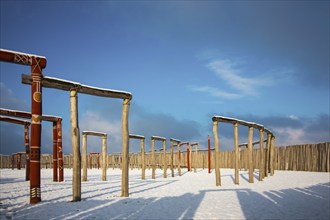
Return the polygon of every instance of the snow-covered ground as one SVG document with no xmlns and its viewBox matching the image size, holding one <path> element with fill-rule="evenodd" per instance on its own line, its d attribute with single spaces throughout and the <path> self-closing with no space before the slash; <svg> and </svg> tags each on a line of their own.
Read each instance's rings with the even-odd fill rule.
<svg viewBox="0 0 330 220">
<path fill-rule="evenodd" d="M 281 218 L 294 219 L 330 219 L 329 210 L 330 178 L 329 173 L 276 171 L 274 176 L 265 178 L 262 182 L 257 181 L 258 172 L 255 173 L 255 184 L 248 183 L 248 174 L 245 170 L 240 172 L 240 185 L 234 185 L 234 170 L 228 169 L 221 169 L 222 187 L 215 187 L 215 173 L 208 174 L 206 170 L 198 169 L 197 173 L 184 171 L 182 176 L 178 177 L 176 172 L 173 179 L 168 169 L 168 178 L 163 178 L 162 170 L 158 169 L 155 181 L 151 179 L 151 170 L 146 170 L 146 180 L 140 180 L 140 170 L 130 170 L 130 198 L 121 198 L 121 169 L 107 169 L 107 181 L 101 181 L 102 171 L 96 169 L 88 170 L 88 181 L 82 183 L 82 202 L 69 202 L 72 198 L 72 169 L 65 169 L 65 181 L 61 183 L 52 182 L 52 169 L 45 169 L 41 171 L 42 202 L 34 205 L 29 205 L 29 182 L 25 182 L 25 170 L 19 170 L 1 169 L 0 174 L 0 219 L 51 219 L 55 220 L 66 219 L 277 219 Z"/>
</svg>

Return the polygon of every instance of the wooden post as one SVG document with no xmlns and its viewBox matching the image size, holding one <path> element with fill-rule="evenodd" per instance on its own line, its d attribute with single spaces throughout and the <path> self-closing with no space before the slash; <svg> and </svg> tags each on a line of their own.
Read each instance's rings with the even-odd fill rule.
<svg viewBox="0 0 330 220">
<path fill-rule="evenodd" d="M 21 153 L 17 153 L 16 156 L 17 162 L 16 166 L 17 164 L 17 169 L 20 170 L 21 168 Z"/>
<path fill-rule="evenodd" d="M 62 182 L 64 179 L 63 159 L 62 142 L 62 120 L 63 119 L 59 118 L 57 120 L 57 134 L 58 142 L 57 140 L 58 150 L 58 156 L 59 174 L 59 182 Z"/>
<path fill-rule="evenodd" d="M 187 169 L 189 173 L 190 170 L 190 152 L 189 145 L 187 142 L 186 147 L 186 151 L 187 165 Z"/>
<path fill-rule="evenodd" d="M 275 163 L 275 138 L 273 135 L 271 138 L 270 153 L 271 153 L 270 156 L 270 175 L 272 176 L 274 175 Z"/>
<path fill-rule="evenodd" d="M 26 156 L 26 181 L 30 180 L 30 155 L 29 138 L 29 124 L 26 123 L 24 126 L 24 135 L 25 139 L 24 144 L 25 142 Z"/>
<path fill-rule="evenodd" d="M 82 169 L 83 171 L 82 176 L 82 181 L 87 181 L 87 134 L 84 134 L 83 132 L 82 145 Z"/>
<path fill-rule="evenodd" d="M 189 144 L 188 145 L 189 154 L 189 158 L 190 160 L 188 162 L 189 170 L 191 173 L 192 167 L 192 150 Z"/>
<path fill-rule="evenodd" d="M 129 115 L 130 99 L 124 99 L 123 101 L 122 116 L 122 163 L 122 192 L 121 196 L 124 197 L 128 197 L 129 195 L 129 132 L 128 119 Z"/>
<path fill-rule="evenodd" d="M 58 154 L 57 156 L 58 151 L 57 140 L 58 139 L 57 136 L 57 123 L 55 122 L 53 122 L 53 181 L 56 182 L 58 181 L 58 169 L 57 162 Z"/>
<path fill-rule="evenodd" d="M 210 142 L 210 137 L 208 134 L 208 172 L 210 175 L 211 171 L 211 157 Z"/>
<path fill-rule="evenodd" d="M 171 172 L 171 176 L 174 177 L 174 157 L 173 152 L 174 144 L 172 140 L 169 142 L 171 143 L 170 146 L 170 164 Z"/>
<path fill-rule="evenodd" d="M 248 135 L 248 159 L 249 175 L 249 183 L 253 183 L 254 182 L 254 178 L 253 173 L 254 172 L 253 165 L 253 147 L 252 143 L 253 141 L 253 127 L 251 126 L 249 126 Z"/>
<path fill-rule="evenodd" d="M 235 157 L 235 184 L 238 185 L 239 183 L 239 167 L 240 157 L 239 152 L 238 135 L 238 122 L 235 122 L 234 125 L 234 141 Z"/>
<path fill-rule="evenodd" d="M 78 103 L 77 90 L 71 88 L 70 93 L 70 99 L 71 127 L 72 144 L 73 164 L 72 186 L 73 197 L 72 202 L 82 201 L 81 200 L 81 175 L 80 142 L 80 136 L 78 118 Z"/>
<path fill-rule="evenodd" d="M 31 115 L 32 113 L 31 122 L 31 135 L 30 142 L 31 140 L 30 149 L 30 203 L 37 203 L 41 201 L 41 195 L 40 182 L 41 184 L 40 175 L 40 168 L 41 134 L 41 126 L 42 118 L 41 120 L 42 110 L 42 66 L 40 66 L 41 59 L 35 58 L 37 57 L 32 57 L 32 63 L 31 68 L 32 76 L 31 97 L 32 95 L 31 106 Z"/>
<path fill-rule="evenodd" d="M 194 146 L 195 146 L 194 161 L 193 165 L 194 163 L 194 173 L 198 172 L 196 171 L 197 167 L 198 163 L 197 165 L 198 161 L 198 143 L 191 144 L 191 147 Z"/>
<path fill-rule="evenodd" d="M 102 181 L 106 181 L 107 169 L 107 142 L 106 144 L 107 137 L 105 134 L 102 138 Z"/>
<path fill-rule="evenodd" d="M 216 186 L 221 186 L 221 180 L 220 169 L 219 152 L 219 146 L 218 129 L 218 123 L 217 121 L 213 121 L 213 133 L 214 137 L 215 153 L 215 170 L 216 182 Z"/>
<path fill-rule="evenodd" d="M 181 176 L 181 154 L 180 150 L 181 144 L 178 144 L 178 176 Z"/>
<path fill-rule="evenodd" d="M 266 154 L 265 169 L 265 177 L 267 177 L 269 172 L 270 166 L 270 152 L 271 138 L 271 134 L 269 133 L 267 133 L 267 145 Z"/>
<path fill-rule="evenodd" d="M 152 142 L 151 146 L 152 152 L 152 179 L 155 179 L 156 161 L 155 148 L 154 143 L 155 145 L 155 141 L 152 137 L 151 143 Z"/>
<path fill-rule="evenodd" d="M 263 180 L 264 172 L 264 129 L 259 129 L 260 139 L 259 143 L 260 145 L 260 157 L 259 161 L 260 159 L 259 168 L 259 181 L 262 181 Z"/>
<path fill-rule="evenodd" d="M 166 140 L 163 140 L 163 153 L 164 157 L 163 162 L 163 177 L 166 178 L 167 178 L 167 164 L 166 155 L 167 157 L 166 152 Z"/>
<path fill-rule="evenodd" d="M 144 144 L 145 146 L 144 141 L 146 139 L 142 138 L 140 141 L 141 149 L 141 158 L 142 168 L 142 172 L 141 179 L 144 180 L 145 178 L 145 171 L 146 167 L 145 160 L 145 151 L 144 147 L 145 149 Z"/>
</svg>

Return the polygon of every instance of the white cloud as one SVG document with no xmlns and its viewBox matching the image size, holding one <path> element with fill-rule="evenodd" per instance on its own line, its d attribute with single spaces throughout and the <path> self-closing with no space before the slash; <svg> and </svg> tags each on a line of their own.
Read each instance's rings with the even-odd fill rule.
<svg viewBox="0 0 330 220">
<path fill-rule="evenodd" d="M 241 97 L 241 95 L 239 94 L 231 93 L 222 91 L 217 88 L 208 86 L 189 86 L 189 87 L 192 91 L 203 92 L 208 94 L 214 97 L 222 98 L 227 99 L 236 99 Z"/>
<path fill-rule="evenodd" d="M 226 82 L 229 85 L 233 88 L 239 91 L 241 95 L 252 96 L 256 96 L 258 95 L 257 88 L 261 86 L 267 86 L 271 84 L 271 80 L 270 79 L 260 78 L 252 78 L 244 77 L 240 75 L 240 71 L 237 67 L 236 69 L 237 64 L 228 59 L 223 59 L 225 60 L 219 60 L 209 63 L 207 66 L 216 73 L 216 75 Z"/>
<path fill-rule="evenodd" d="M 121 151 L 121 147 L 122 143 L 121 141 L 122 137 L 121 130 L 121 121 L 119 120 L 109 123 L 111 122 L 107 120 L 100 113 L 89 111 L 87 111 L 82 117 L 80 124 L 80 131 L 82 132 L 87 130 L 107 133 L 107 146 L 108 152 Z M 100 146 L 95 146 L 96 143 L 102 143 L 99 141 L 95 142 L 97 141 L 94 139 L 89 139 L 88 142 L 89 149 L 97 151 L 100 151 Z"/>
</svg>

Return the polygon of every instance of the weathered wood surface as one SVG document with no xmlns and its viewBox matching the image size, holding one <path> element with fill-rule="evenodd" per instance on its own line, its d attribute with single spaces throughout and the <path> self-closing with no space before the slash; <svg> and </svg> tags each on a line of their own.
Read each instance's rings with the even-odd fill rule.
<svg viewBox="0 0 330 220">
<path fill-rule="evenodd" d="M 82 84 L 78 82 L 69 81 L 52 77 L 43 76 L 42 81 L 42 86 L 46 88 L 51 88 L 58 89 L 66 91 L 69 91 L 74 88 L 79 93 L 87 94 L 96 96 L 112 98 L 128 99 L 131 100 L 132 98 L 132 94 L 128 92 L 108 89 L 95 87 Z M 22 83 L 25 84 L 31 84 L 32 82 L 32 78 L 31 76 L 26 74 L 22 74 Z"/>
</svg>

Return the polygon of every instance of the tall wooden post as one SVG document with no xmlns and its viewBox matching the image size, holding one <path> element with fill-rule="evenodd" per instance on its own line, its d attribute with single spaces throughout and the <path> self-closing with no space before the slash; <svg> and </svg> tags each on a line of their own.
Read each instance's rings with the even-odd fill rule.
<svg viewBox="0 0 330 220">
<path fill-rule="evenodd" d="M 63 119 L 59 118 L 57 120 L 57 135 L 58 141 L 57 139 L 58 151 L 58 157 L 59 175 L 59 182 L 62 182 L 64 179 L 64 174 L 63 159 L 62 142 L 62 120 Z"/>
<path fill-rule="evenodd" d="M 124 197 L 128 197 L 129 195 L 129 131 L 128 120 L 130 103 L 130 99 L 124 99 L 123 101 L 122 116 L 122 163 L 122 192 L 121 196 Z"/>
<path fill-rule="evenodd" d="M 141 179 L 144 180 L 145 178 L 145 171 L 146 167 L 145 162 L 145 151 L 144 147 L 145 149 L 144 144 L 145 146 L 144 141 L 145 143 L 144 139 L 145 140 L 143 137 L 141 140 L 140 138 L 141 152 L 141 158 L 142 168 L 142 172 Z"/>
<path fill-rule="evenodd" d="M 252 146 L 253 138 L 253 128 L 254 127 L 250 126 L 248 132 L 248 158 L 249 174 L 249 183 L 254 183 L 254 179 L 253 172 L 254 172 L 253 165 L 253 144 Z"/>
<path fill-rule="evenodd" d="M 217 121 L 213 121 L 213 133 L 214 137 L 215 153 L 215 170 L 216 182 L 216 186 L 221 186 L 221 178 L 220 171 L 219 150 L 219 146 L 218 129 L 218 123 Z"/>
<path fill-rule="evenodd" d="M 72 148 L 73 160 L 73 177 L 72 183 L 73 197 L 72 202 L 82 201 L 81 200 L 81 172 L 80 139 L 80 134 L 78 124 L 79 126 L 78 119 L 78 101 L 77 90 L 75 89 L 71 89 L 70 92 L 70 111 L 71 115 L 70 119 L 71 123 Z"/>
<path fill-rule="evenodd" d="M 156 161 L 155 148 L 154 143 L 155 145 L 155 141 L 152 137 L 151 143 L 152 142 L 151 146 L 152 152 L 152 179 L 155 179 Z"/>
<path fill-rule="evenodd" d="M 273 135 L 271 138 L 270 151 L 271 155 L 270 153 L 270 175 L 272 176 L 274 175 L 275 163 L 275 138 Z"/>
<path fill-rule="evenodd" d="M 21 168 L 21 154 L 19 153 L 16 154 L 17 163 L 16 166 L 17 164 L 17 169 L 20 170 Z"/>
<path fill-rule="evenodd" d="M 238 122 L 235 122 L 234 125 L 234 141 L 235 157 L 235 184 L 239 185 L 239 166 L 240 156 L 239 152 L 238 135 Z"/>
<path fill-rule="evenodd" d="M 178 144 L 177 148 L 178 146 L 178 176 L 181 176 L 181 151 L 180 153 L 181 144 Z"/>
<path fill-rule="evenodd" d="M 174 177 L 174 157 L 173 152 L 174 144 L 172 140 L 170 142 L 170 164 L 171 172 L 171 176 Z"/>
<path fill-rule="evenodd" d="M 57 123 L 55 122 L 53 122 L 53 181 L 56 182 L 58 181 L 58 170 L 57 161 L 58 155 L 57 152 L 58 154 L 57 138 L 58 140 L 57 135 Z"/>
<path fill-rule="evenodd" d="M 187 154 L 186 158 L 187 156 L 187 167 L 189 173 L 190 170 L 190 154 L 191 156 L 190 152 L 190 148 L 188 142 L 186 145 Z"/>
<path fill-rule="evenodd" d="M 83 169 L 82 176 L 82 181 L 87 181 L 87 134 L 84 134 L 83 132 L 82 143 L 82 171 Z"/>
<path fill-rule="evenodd" d="M 270 148 L 271 144 L 271 136 L 273 136 L 269 133 L 267 133 L 267 145 L 266 154 L 265 169 L 265 177 L 267 177 L 269 172 L 270 166 L 270 152 L 271 146 Z"/>
<path fill-rule="evenodd" d="M 102 137 L 102 181 L 106 181 L 107 161 L 107 142 L 106 144 L 107 136 L 105 135 L 103 136 Z"/>
<path fill-rule="evenodd" d="M 12 170 L 14 170 L 14 158 L 15 154 L 12 154 L 11 156 L 11 160 Z"/>
<path fill-rule="evenodd" d="M 32 75 L 31 98 L 32 96 L 31 105 L 31 136 L 30 141 L 31 139 L 30 150 L 30 203 L 37 203 L 41 201 L 41 195 L 40 182 L 41 184 L 40 175 L 40 155 L 41 139 L 42 105 L 42 68 L 39 64 L 41 59 L 32 56 L 32 62 L 31 69 Z"/>
<path fill-rule="evenodd" d="M 26 181 L 30 180 L 30 155 L 29 138 L 29 124 L 26 123 L 24 126 L 24 138 L 25 136 L 24 140 L 26 152 L 25 155 L 26 153 Z"/>
<path fill-rule="evenodd" d="M 262 127 L 260 130 L 259 128 L 260 141 L 259 139 L 260 145 L 260 157 L 259 161 L 260 159 L 259 166 L 259 181 L 262 181 L 263 180 L 264 172 L 264 130 Z"/>
<path fill-rule="evenodd" d="M 198 157 L 198 145 L 196 142 L 195 147 L 194 162 L 194 173 L 198 172 L 196 171 L 197 167 Z"/>
<path fill-rule="evenodd" d="M 164 157 L 163 162 L 163 177 L 166 178 L 167 178 L 167 162 L 166 158 L 167 160 L 166 155 L 167 157 L 166 152 L 166 140 L 163 140 L 163 153 Z"/>
<path fill-rule="evenodd" d="M 210 137 L 208 134 L 208 172 L 210 175 L 211 171 L 211 153 L 210 150 L 211 152 L 210 145 Z"/>
</svg>

